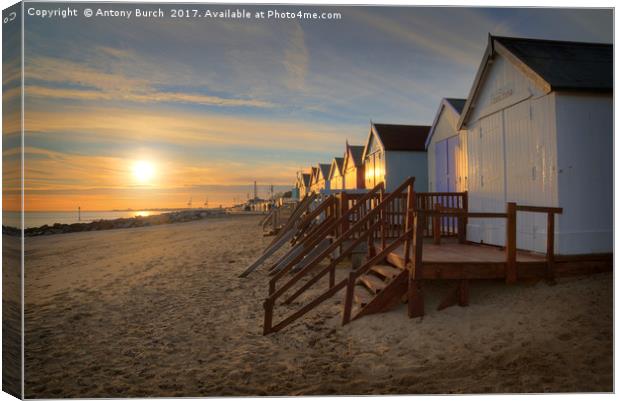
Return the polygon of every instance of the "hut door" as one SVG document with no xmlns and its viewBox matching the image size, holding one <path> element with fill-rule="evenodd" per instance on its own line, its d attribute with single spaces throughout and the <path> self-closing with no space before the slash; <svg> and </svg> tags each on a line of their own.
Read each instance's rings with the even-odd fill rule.
<svg viewBox="0 0 620 401">
<path fill-rule="evenodd" d="M 443 140 L 439 141 L 435 144 L 435 179 L 436 183 L 435 188 L 436 192 L 448 192 L 448 183 L 447 179 L 448 173 L 448 140 Z"/>
<path fill-rule="evenodd" d="M 456 162 L 458 146 L 459 141 L 457 136 L 446 139 L 447 145 L 447 168 L 446 172 L 447 189 L 448 192 L 456 192 Z"/>
<path fill-rule="evenodd" d="M 456 192 L 456 161 L 459 141 L 457 136 L 455 136 L 438 142 L 435 145 L 435 174 L 436 184 L 435 188 L 437 192 Z"/>
</svg>

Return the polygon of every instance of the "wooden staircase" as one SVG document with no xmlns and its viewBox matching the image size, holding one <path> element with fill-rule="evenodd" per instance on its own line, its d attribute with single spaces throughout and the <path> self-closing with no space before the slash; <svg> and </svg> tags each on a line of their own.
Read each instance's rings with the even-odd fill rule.
<svg viewBox="0 0 620 401">
<path fill-rule="evenodd" d="M 379 185 L 358 199 L 354 205 L 334 218 L 330 218 L 323 222 L 322 227 L 312 230 L 300 243 L 305 247 L 301 253 L 280 264 L 269 283 L 269 295 L 264 302 L 265 312 L 263 331 L 266 334 L 279 331 L 343 289 L 346 289 L 342 323 L 346 324 L 353 319 L 372 313 L 384 311 L 399 303 L 407 290 L 409 271 L 386 264 L 385 260 L 390 253 L 401 247 L 404 251 L 403 260 L 409 260 L 413 229 L 412 229 L 414 205 L 414 180 L 412 176 L 390 194 L 384 194 L 383 186 Z M 274 324 L 274 309 L 279 298 L 284 297 L 283 304 L 289 305 L 303 293 L 329 274 L 328 289 L 279 322 Z M 336 265 L 364 243 L 368 244 L 368 259 L 359 269 L 350 271 L 348 277 L 336 283 L 335 271 Z M 331 244 L 325 248 L 317 250 L 319 243 L 332 235 Z M 294 275 L 284 283 L 277 282 L 290 272 Z M 358 301 L 353 309 L 354 297 Z M 375 239 L 380 240 L 380 245 L 375 244 Z M 400 217 L 395 217 L 398 210 Z M 311 212 L 308 217 L 313 218 Z"/>
<path fill-rule="evenodd" d="M 384 264 L 378 264 L 371 267 L 368 272 L 357 279 L 354 291 L 352 310 L 353 319 L 372 313 L 384 312 L 396 306 L 403 298 L 406 294 L 407 288 L 407 271 L 384 262 Z"/>
</svg>

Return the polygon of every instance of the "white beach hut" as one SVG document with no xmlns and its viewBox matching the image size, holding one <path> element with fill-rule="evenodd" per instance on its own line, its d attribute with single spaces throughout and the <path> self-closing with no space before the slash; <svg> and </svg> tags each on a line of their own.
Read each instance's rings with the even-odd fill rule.
<svg viewBox="0 0 620 401">
<path fill-rule="evenodd" d="M 318 193 L 329 194 L 330 192 L 330 186 L 329 175 L 331 164 L 327 164 L 319 163 L 317 166 L 312 168 L 311 188 L 312 192 Z"/>
<path fill-rule="evenodd" d="M 427 176 L 427 156 L 425 146 L 425 142 L 431 126 L 404 125 L 371 123 L 370 131 L 363 155 L 365 176 L 365 185 L 368 190 L 381 182 L 385 183 L 386 191 L 390 192 L 395 189 L 406 179 L 411 176 L 415 176 L 415 191 L 428 191 Z"/>
<path fill-rule="evenodd" d="M 365 189 L 364 178 L 364 169 L 363 158 L 364 146 L 350 145 L 347 140 L 345 155 L 343 163 L 344 187 L 349 192 L 363 191 Z"/>
<path fill-rule="evenodd" d="M 333 193 L 333 191 L 340 191 L 344 190 L 344 185 L 343 164 L 344 158 L 340 157 L 335 157 L 332 161 L 330 168 L 329 175 L 330 189 Z"/>
<path fill-rule="evenodd" d="M 467 130 L 460 131 L 456 129 L 466 99 L 443 98 L 440 104 L 425 144 L 427 150 L 429 191 L 436 192 L 461 192 L 467 190 Z"/>
<path fill-rule="evenodd" d="M 469 207 L 471 211 L 504 211 L 506 202 L 538 206 L 563 207 L 563 213 L 557 216 L 555 250 L 559 254 L 583 254 L 611 252 L 613 248 L 613 56 L 612 45 L 489 36 L 487 48 L 456 128 L 467 132 L 467 149 Z M 546 245 L 546 215 L 518 212 L 517 248 L 544 252 Z M 468 240 L 500 245 L 505 243 L 504 220 L 471 219 L 467 228 Z"/>
</svg>

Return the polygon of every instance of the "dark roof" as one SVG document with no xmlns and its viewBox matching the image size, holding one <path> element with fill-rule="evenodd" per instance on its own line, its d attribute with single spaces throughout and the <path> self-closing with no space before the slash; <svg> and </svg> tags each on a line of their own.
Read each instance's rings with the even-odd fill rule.
<svg viewBox="0 0 620 401">
<path fill-rule="evenodd" d="M 334 159 L 339 170 L 342 171 L 343 164 L 344 158 L 342 157 L 335 157 Z"/>
<path fill-rule="evenodd" d="M 320 163 L 318 166 L 322 175 L 323 179 L 325 179 L 329 178 L 329 173 L 331 165 L 332 164 L 324 164 Z"/>
<path fill-rule="evenodd" d="M 465 99 L 446 98 L 446 101 L 460 114 L 462 111 L 466 102 L 466 99 Z"/>
<path fill-rule="evenodd" d="M 378 135 L 383 145 L 385 150 L 421 151 L 425 151 L 425 142 L 431 126 L 398 125 L 394 124 L 378 124 L 373 124 Z"/>
<path fill-rule="evenodd" d="M 362 164 L 363 158 L 364 146 L 353 145 L 349 145 L 349 148 L 351 152 L 355 167 L 356 166 L 358 166 Z"/>
<path fill-rule="evenodd" d="M 306 187 L 310 186 L 310 174 L 304 173 L 302 173 L 302 180 L 304 184 Z"/>
<path fill-rule="evenodd" d="M 318 175 L 318 168 L 316 167 L 311 167 L 310 178 L 310 183 L 312 184 L 315 177 L 316 176 Z"/>
<path fill-rule="evenodd" d="M 507 49 L 548 83 L 553 90 L 581 90 L 608 91 L 613 89 L 613 44 L 558 41 L 534 39 L 502 37 L 494 36 L 492 38 Z"/>
<path fill-rule="evenodd" d="M 343 171 L 342 166 L 343 168 L 343 162 L 344 158 L 340 157 L 334 157 L 330 166 L 329 178 L 331 178 L 332 174 L 338 173 L 338 174 L 342 175 Z M 334 167 L 334 162 L 336 165 L 335 169 Z"/>
</svg>

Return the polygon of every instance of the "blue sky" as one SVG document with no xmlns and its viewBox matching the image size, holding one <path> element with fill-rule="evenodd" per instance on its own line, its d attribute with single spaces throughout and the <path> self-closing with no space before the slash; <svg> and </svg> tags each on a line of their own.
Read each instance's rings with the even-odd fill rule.
<svg viewBox="0 0 620 401">
<path fill-rule="evenodd" d="M 27 164 L 26 185 L 32 196 L 31 208 L 68 208 L 79 199 L 86 209 L 101 208 L 103 200 L 112 207 L 173 207 L 186 202 L 188 197 L 200 198 L 207 195 L 217 203 L 229 204 L 233 197 L 245 197 L 253 180 L 282 189 L 293 184 L 296 170 L 343 155 L 345 140 L 363 145 L 370 121 L 430 125 L 441 97 L 466 97 L 487 42 L 487 34 L 612 43 L 613 22 L 610 10 L 379 7 L 193 6 L 189 8 L 265 10 L 304 10 L 341 12 L 342 20 L 323 21 L 275 20 L 132 19 L 112 18 L 43 19 L 26 16 L 26 146 Z M 146 184 L 132 181 L 131 166 L 137 160 L 149 160 L 154 166 L 156 179 Z M 132 9 L 130 4 L 115 4 L 105 8 Z M 45 8 L 41 3 L 30 5 Z"/>
</svg>

